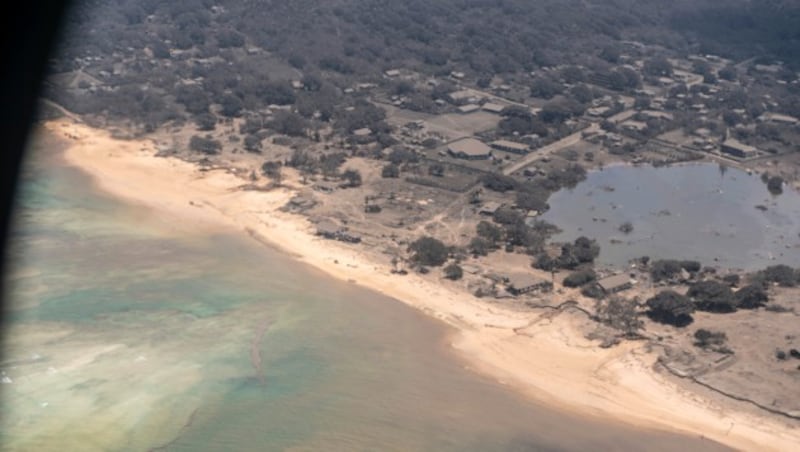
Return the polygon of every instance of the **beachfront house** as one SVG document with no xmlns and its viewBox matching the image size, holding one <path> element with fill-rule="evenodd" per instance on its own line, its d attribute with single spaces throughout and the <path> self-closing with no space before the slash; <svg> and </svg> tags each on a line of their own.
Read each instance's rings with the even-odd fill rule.
<svg viewBox="0 0 800 452">
<path fill-rule="evenodd" d="M 755 147 L 742 143 L 735 139 L 730 138 L 724 141 L 721 145 L 720 150 L 724 153 L 731 155 L 738 158 L 745 159 L 755 157 L 757 154 L 757 150 Z"/>
<path fill-rule="evenodd" d="M 506 276 L 506 288 L 508 292 L 516 296 L 529 293 L 535 290 L 548 290 L 552 285 L 551 281 L 539 278 L 529 273 L 514 273 Z"/>
<path fill-rule="evenodd" d="M 618 274 L 598 280 L 598 284 L 605 293 L 610 294 L 616 293 L 632 288 L 632 282 L 628 274 Z"/>
</svg>

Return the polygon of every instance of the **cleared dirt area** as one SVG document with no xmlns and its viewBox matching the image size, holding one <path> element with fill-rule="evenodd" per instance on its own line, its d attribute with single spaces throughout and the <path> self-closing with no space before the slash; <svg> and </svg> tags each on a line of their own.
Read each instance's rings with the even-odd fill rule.
<svg viewBox="0 0 800 452">
<path fill-rule="evenodd" d="M 797 389 L 800 384 L 800 357 L 795 357 L 790 354 L 791 349 L 800 350 L 800 329 L 798 289 L 781 289 L 770 304 L 783 306 L 788 312 L 778 312 L 762 309 L 755 311 L 741 311 L 731 314 L 696 313 L 692 325 L 679 329 L 651 323 L 647 323 L 647 330 L 660 337 L 667 350 L 664 361 L 670 368 L 736 397 L 750 400 L 762 406 L 800 416 L 800 393 Z M 725 345 L 733 353 L 723 353 L 695 346 L 694 333 L 700 329 L 726 333 Z"/>
<path fill-rule="evenodd" d="M 386 111 L 389 124 L 399 127 L 409 122 L 423 120 L 428 131 L 440 134 L 450 141 L 460 138 L 472 136 L 478 133 L 496 128 L 501 118 L 496 114 L 480 111 L 467 114 L 450 113 L 439 115 L 432 115 L 403 109 L 388 105 L 380 104 Z"/>
</svg>

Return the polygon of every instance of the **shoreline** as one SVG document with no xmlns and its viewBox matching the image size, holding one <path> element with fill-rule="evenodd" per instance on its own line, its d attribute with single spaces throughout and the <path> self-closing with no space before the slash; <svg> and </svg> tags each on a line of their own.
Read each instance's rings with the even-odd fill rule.
<svg viewBox="0 0 800 452">
<path fill-rule="evenodd" d="M 135 204 L 147 207 L 178 229 L 211 231 L 225 228 L 253 238 L 262 245 L 273 247 L 342 281 L 351 281 L 396 299 L 452 326 L 451 347 L 476 370 L 539 402 L 579 415 L 596 416 L 648 429 L 664 430 L 707 438 L 738 449 L 788 450 L 800 443 L 800 434 L 795 427 L 770 416 L 732 410 L 689 390 L 653 370 L 657 354 L 645 351 L 643 345 L 629 342 L 604 350 L 578 333 L 565 314 L 552 320 L 536 314 L 517 312 L 482 302 L 470 295 L 415 274 L 400 276 L 391 274 L 390 257 L 369 250 L 317 238 L 305 217 L 278 211 L 295 193 L 286 187 L 264 192 L 241 190 L 246 181 L 222 170 L 201 171 L 193 164 L 174 158 L 155 157 L 156 149 L 149 140 L 123 141 L 111 138 L 109 133 L 66 120 L 47 121 L 44 128 L 68 141 L 63 160 L 90 175 L 98 189 Z"/>
</svg>

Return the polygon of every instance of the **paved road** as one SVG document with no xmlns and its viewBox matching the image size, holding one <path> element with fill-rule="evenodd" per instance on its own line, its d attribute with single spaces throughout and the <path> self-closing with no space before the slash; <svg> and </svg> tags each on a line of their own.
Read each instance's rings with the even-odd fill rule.
<svg viewBox="0 0 800 452">
<path fill-rule="evenodd" d="M 526 155 L 518 161 L 507 167 L 502 170 L 504 175 L 509 175 L 526 167 L 538 160 L 551 154 L 576 144 L 582 139 L 582 133 L 585 131 L 593 131 L 600 127 L 597 123 L 592 123 L 587 129 L 574 133 L 541 148 L 535 150 Z"/>
</svg>

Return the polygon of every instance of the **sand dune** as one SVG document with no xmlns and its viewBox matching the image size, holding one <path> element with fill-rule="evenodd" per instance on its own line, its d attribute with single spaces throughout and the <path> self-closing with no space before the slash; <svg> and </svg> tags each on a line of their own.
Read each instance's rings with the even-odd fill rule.
<svg viewBox="0 0 800 452">
<path fill-rule="evenodd" d="M 531 325 L 531 314 L 508 311 L 482 303 L 470 295 L 440 285 L 417 275 L 398 276 L 390 274 L 389 258 L 353 246 L 322 240 L 314 236 L 312 228 L 305 218 L 277 211 L 294 195 L 291 187 L 265 192 L 236 190 L 246 182 L 224 171 L 200 172 L 194 165 L 176 159 L 155 157 L 155 146 L 147 141 L 121 141 L 111 138 L 108 133 L 66 120 L 47 122 L 45 127 L 72 142 L 64 156 L 68 162 L 92 175 L 101 189 L 132 202 L 150 207 L 178 231 L 214 230 L 223 227 L 250 234 L 337 278 L 351 280 L 407 303 L 455 327 L 451 343 L 476 370 L 486 373 L 539 401 L 577 413 L 630 423 L 641 427 L 674 431 L 706 437 L 742 450 L 793 450 L 800 444 L 800 429 L 777 418 L 735 411 L 703 398 L 651 370 L 657 355 L 643 351 L 642 344 L 628 343 L 609 349 L 601 349 L 575 332 L 568 315 Z"/>
</svg>

